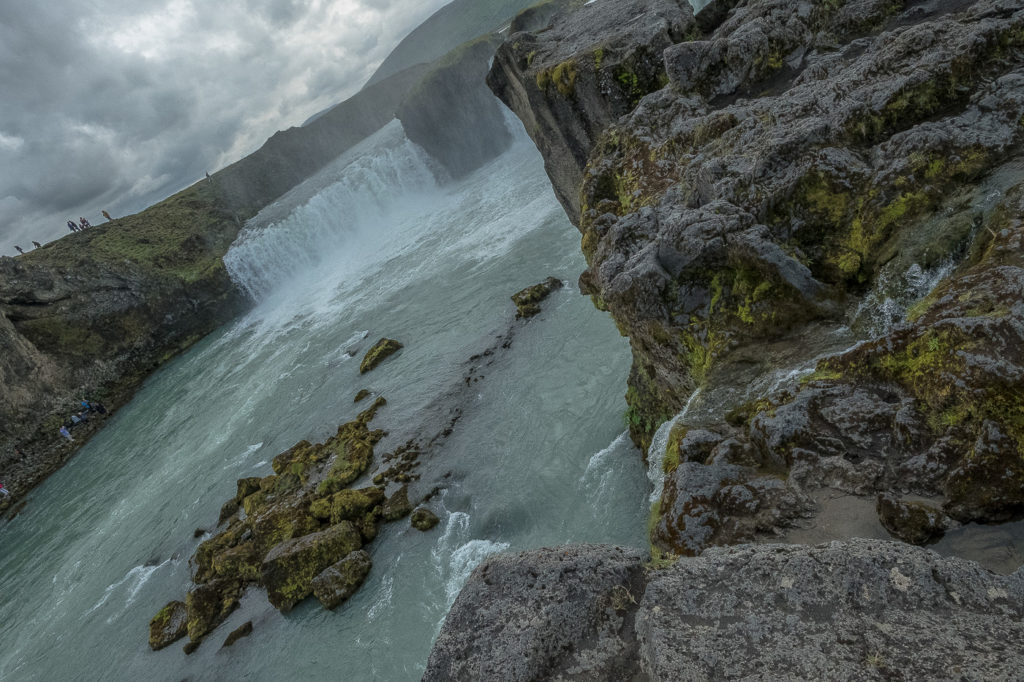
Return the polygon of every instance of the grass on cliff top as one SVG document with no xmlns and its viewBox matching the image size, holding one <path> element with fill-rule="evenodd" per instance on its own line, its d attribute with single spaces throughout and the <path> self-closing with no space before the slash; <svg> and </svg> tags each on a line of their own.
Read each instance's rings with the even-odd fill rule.
<svg viewBox="0 0 1024 682">
<path fill-rule="evenodd" d="M 129 262 L 146 270 L 158 270 L 190 282 L 201 278 L 221 265 L 221 259 L 238 232 L 238 227 L 230 213 L 220 209 L 214 188 L 204 180 L 136 214 L 102 223 L 84 231 L 68 235 L 22 257 L 29 262 L 56 262 L 62 265 L 81 263 L 110 263 Z"/>
</svg>

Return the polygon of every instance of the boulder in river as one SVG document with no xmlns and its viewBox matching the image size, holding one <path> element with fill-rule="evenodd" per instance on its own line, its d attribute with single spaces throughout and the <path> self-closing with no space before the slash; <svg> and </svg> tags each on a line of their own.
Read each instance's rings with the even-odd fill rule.
<svg viewBox="0 0 1024 682">
<path fill-rule="evenodd" d="M 253 630 L 253 625 L 252 621 L 248 621 L 230 633 L 225 640 L 221 648 L 223 648 L 231 646 L 241 638 L 249 636 Z"/>
<path fill-rule="evenodd" d="M 412 512 L 411 519 L 411 525 L 418 530 L 425 531 L 432 529 L 439 521 L 438 517 L 430 510 L 425 507 L 419 507 Z"/>
<path fill-rule="evenodd" d="M 186 603 L 188 617 L 187 630 L 189 637 L 193 642 L 197 642 L 227 618 L 238 605 L 243 589 L 242 582 L 234 579 L 218 579 L 195 587 L 187 594 Z"/>
<path fill-rule="evenodd" d="M 313 593 L 325 608 L 334 609 L 357 591 L 369 573 L 372 563 L 370 556 L 363 549 L 351 553 L 340 561 L 325 569 L 314 578 L 312 582 Z"/>
<path fill-rule="evenodd" d="M 395 521 L 411 513 L 413 508 L 408 498 L 408 485 L 403 485 L 387 499 L 383 506 L 382 515 L 385 521 Z"/>
<path fill-rule="evenodd" d="M 161 649 L 184 637 L 187 633 L 188 618 L 186 604 L 180 601 L 171 601 L 153 617 L 150 623 L 149 644 L 154 651 Z"/>
<path fill-rule="evenodd" d="M 343 521 L 327 529 L 283 542 L 272 549 L 264 559 L 261 571 L 261 580 L 267 591 L 269 601 L 278 609 L 287 611 L 312 592 L 312 579 L 329 566 L 362 546 L 362 539 L 359 532 L 351 522 Z"/>
<path fill-rule="evenodd" d="M 549 277 L 543 282 L 523 289 L 511 297 L 517 309 L 516 319 L 532 317 L 540 312 L 540 303 L 548 297 L 554 291 L 563 287 L 562 281 L 554 277 Z"/>
<path fill-rule="evenodd" d="M 397 341 L 386 338 L 382 338 L 368 350 L 360 364 L 360 372 L 361 374 L 371 371 L 385 359 L 396 352 L 404 346 Z"/>
</svg>

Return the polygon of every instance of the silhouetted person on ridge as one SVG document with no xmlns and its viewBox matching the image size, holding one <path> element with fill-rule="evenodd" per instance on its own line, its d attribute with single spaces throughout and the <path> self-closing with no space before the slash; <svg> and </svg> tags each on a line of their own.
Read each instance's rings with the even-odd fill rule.
<svg viewBox="0 0 1024 682">
<path fill-rule="evenodd" d="M 42 245 L 38 242 L 33 240 L 32 243 L 34 246 L 34 248 L 41 248 Z"/>
<path fill-rule="evenodd" d="M 68 228 L 71 232 L 75 232 L 79 230 L 78 226 L 72 220 L 68 220 L 67 223 Z"/>
<path fill-rule="evenodd" d="M 21 247 L 16 245 L 13 247 L 20 253 L 18 254 L 23 254 L 25 253 Z"/>
<path fill-rule="evenodd" d="M 84 217 L 80 217 L 79 220 L 81 227 L 83 230 L 92 226 L 90 224 Z"/>
<path fill-rule="evenodd" d="M 100 212 L 103 216 L 105 218 L 109 221 L 113 220 L 109 213 L 105 210 L 104 210 Z"/>
</svg>

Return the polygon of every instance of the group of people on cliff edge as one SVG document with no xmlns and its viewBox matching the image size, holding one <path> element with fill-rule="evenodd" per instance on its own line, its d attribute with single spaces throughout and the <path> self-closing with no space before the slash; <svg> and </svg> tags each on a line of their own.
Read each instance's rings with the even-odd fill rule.
<svg viewBox="0 0 1024 682">
<path fill-rule="evenodd" d="M 60 435 L 70 442 L 74 441 L 71 430 L 88 420 L 91 413 L 104 415 L 108 412 L 103 404 L 83 399 L 80 404 L 83 409 L 71 415 L 70 418 L 63 423 L 57 431 Z"/>
</svg>

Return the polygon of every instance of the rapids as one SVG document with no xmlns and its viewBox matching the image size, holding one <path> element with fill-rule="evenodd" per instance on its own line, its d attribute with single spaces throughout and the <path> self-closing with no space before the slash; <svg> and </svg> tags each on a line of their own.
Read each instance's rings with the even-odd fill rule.
<svg viewBox="0 0 1024 682">
<path fill-rule="evenodd" d="M 608 542 L 643 547 L 647 484 L 642 459 L 624 434 L 622 393 L 630 362 L 627 342 L 572 284 L 584 266 L 577 238 L 551 191 L 538 154 L 523 133 L 510 151 L 462 181 L 440 177 L 395 122 L 250 221 L 226 259 L 232 276 L 257 300 L 254 309 L 162 368 L 77 456 L 32 493 L 26 510 L 3 528 L 0 561 L 0 680 L 419 679 L 440 624 L 470 571 L 490 553 L 571 542 Z M 271 474 L 270 459 L 300 439 L 321 440 L 359 411 L 351 397 L 365 386 L 389 399 L 372 424 L 391 433 L 376 449 L 385 453 L 422 429 L 428 436 L 440 429 L 451 406 L 464 413 L 453 434 L 423 459 L 418 496 L 439 484 L 443 491 L 430 504 L 442 519 L 434 530 L 420 534 L 403 521 L 386 525 L 368 549 L 375 564 L 363 589 L 332 614 L 311 598 L 286 615 L 270 607 L 262 590 L 249 590 L 237 611 L 189 657 L 179 643 L 155 653 L 147 645 L 148 621 L 168 600 L 183 598 L 191 578 L 187 560 L 199 542 L 193 529 L 213 530 L 221 503 L 234 495 L 236 478 Z M 509 295 L 551 274 L 570 284 L 550 298 L 542 315 L 521 326 L 512 343 L 468 390 L 461 385 L 465 361 L 505 332 L 514 313 Z M 406 348 L 366 376 L 357 374 L 360 354 L 381 335 L 401 340 Z M 255 632 L 229 649 L 219 649 L 227 633 L 251 619 Z"/>
</svg>

